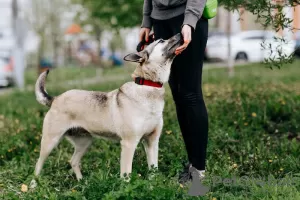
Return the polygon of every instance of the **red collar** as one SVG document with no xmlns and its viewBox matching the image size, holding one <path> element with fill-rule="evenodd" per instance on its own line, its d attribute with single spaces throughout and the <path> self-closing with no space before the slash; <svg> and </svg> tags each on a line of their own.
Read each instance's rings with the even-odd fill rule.
<svg viewBox="0 0 300 200">
<path fill-rule="evenodd" d="M 150 80 L 146 80 L 146 79 L 140 77 L 136 77 L 134 80 L 136 84 L 141 85 L 145 85 L 155 87 L 160 88 L 164 85 L 163 84 L 158 82 L 154 82 Z"/>
</svg>

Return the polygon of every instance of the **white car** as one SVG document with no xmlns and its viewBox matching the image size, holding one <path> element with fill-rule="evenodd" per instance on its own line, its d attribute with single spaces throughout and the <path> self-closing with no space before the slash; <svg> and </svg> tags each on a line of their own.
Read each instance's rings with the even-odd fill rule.
<svg viewBox="0 0 300 200">
<path fill-rule="evenodd" d="M 13 72 L 12 62 L 10 58 L 6 58 L 0 57 L 0 87 L 4 87 L 15 84 L 14 83 Z"/>
<path fill-rule="evenodd" d="M 279 41 L 276 42 L 274 38 L 277 34 L 271 31 L 266 31 L 254 30 L 252 31 L 245 31 L 231 35 L 230 39 L 231 43 L 231 58 L 234 60 L 240 60 L 252 62 L 261 62 L 266 58 L 270 58 L 270 57 L 275 59 L 279 58 L 278 48 L 284 54 L 288 56 L 294 52 L 295 46 L 295 41 L 291 40 L 287 44 Z M 207 57 L 210 59 L 228 60 L 228 36 L 213 36 L 208 39 L 206 51 Z M 263 43 L 265 45 L 266 49 L 261 48 Z"/>
</svg>

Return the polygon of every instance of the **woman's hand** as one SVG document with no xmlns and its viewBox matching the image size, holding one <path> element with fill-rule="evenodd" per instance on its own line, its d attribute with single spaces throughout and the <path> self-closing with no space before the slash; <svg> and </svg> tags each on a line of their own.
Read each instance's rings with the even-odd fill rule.
<svg viewBox="0 0 300 200">
<path fill-rule="evenodd" d="M 188 45 L 191 41 L 191 34 L 192 30 L 191 26 L 187 25 L 185 25 L 182 27 L 182 31 L 181 32 L 184 40 L 184 44 L 179 47 L 175 50 L 175 54 L 178 55 L 182 53 L 187 47 Z"/>
<path fill-rule="evenodd" d="M 147 28 L 141 28 L 140 33 L 140 40 L 141 42 L 144 38 L 147 43 L 149 39 L 149 36 L 151 29 Z"/>
</svg>

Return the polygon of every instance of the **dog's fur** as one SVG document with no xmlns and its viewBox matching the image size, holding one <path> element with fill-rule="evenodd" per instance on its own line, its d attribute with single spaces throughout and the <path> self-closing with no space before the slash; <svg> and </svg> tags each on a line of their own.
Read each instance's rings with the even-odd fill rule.
<svg viewBox="0 0 300 200">
<path fill-rule="evenodd" d="M 42 73 L 37 80 L 35 90 L 37 101 L 42 104 L 51 108 L 45 116 L 43 125 L 40 155 L 35 170 L 35 175 L 38 176 L 46 159 L 53 149 L 61 140 L 65 136 L 74 145 L 75 150 L 70 162 L 78 180 L 82 178 L 82 176 L 79 165 L 82 157 L 85 153 L 92 142 L 93 137 L 98 137 L 111 139 L 120 141 L 121 145 L 121 178 L 126 174 L 131 173 L 133 156 L 137 145 L 141 139 L 143 139 L 149 168 L 158 166 L 158 144 L 163 124 L 164 92 L 164 88 L 157 88 L 143 85 L 139 85 L 133 82 L 127 82 L 118 89 L 108 92 L 73 90 L 68 91 L 56 97 L 52 97 L 45 91 L 44 86 L 48 71 Z M 143 52 L 128 54 L 123 60 L 140 63 L 139 64 L 132 75 L 134 77 L 140 77 L 157 82 L 166 83 L 169 77 L 172 62 L 175 57 L 174 51 L 180 44 L 182 40 L 181 35 L 177 34 L 168 40 L 158 40 L 149 45 Z"/>
</svg>

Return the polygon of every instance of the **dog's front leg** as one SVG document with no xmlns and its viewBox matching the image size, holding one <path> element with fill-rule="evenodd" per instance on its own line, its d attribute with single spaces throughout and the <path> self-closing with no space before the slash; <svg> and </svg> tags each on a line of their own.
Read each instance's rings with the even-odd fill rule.
<svg viewBox="0 0 300 200">
<path fill-rule="evenodd" d="M 120 172 L 121 178 L 125 177 L 125 174 L 128 175 L 132 172 L 132 163 L 135 150 L 140 139 L 141 138 L 129 138 L 131 139 L 126 138 L 121 140 L 121 159 Z"/>
<path fill-rule="evenodd" d="M 151 167 L 157 168 L 158 166 L 158 156 L 159 140 L 161 133 L 163 125 L 163 122 L 161 122 L 151 134 L 145 138 L 145 142 L 144 140 L 143 143 L 147 158 L 147 161 L 149 169 L 153 168 Z"/>
</svg>

